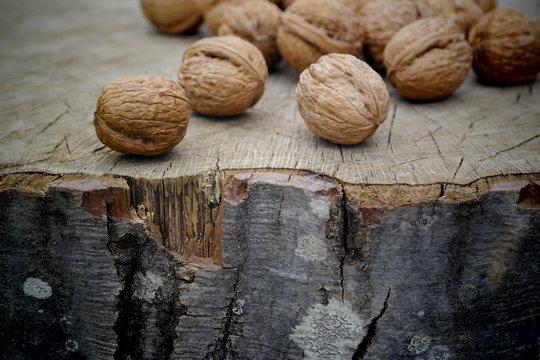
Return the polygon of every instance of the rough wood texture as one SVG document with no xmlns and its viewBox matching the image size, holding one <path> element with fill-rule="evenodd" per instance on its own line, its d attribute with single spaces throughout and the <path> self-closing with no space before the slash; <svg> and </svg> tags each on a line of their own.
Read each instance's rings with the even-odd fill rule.
<svg viewBox="0 0 540 360">
<path fill-rule="evenodd" d="M 406 102 L 391 88 L 392 107 L 388 118 L 373 138 L 357 146 L 336 146 L 318 138 L 309 132 L 297 112 L 294 96 L 298 75 L 282 63 L 269 77 L 265 94 L 260 103 L 240 116 L 219 120 L 193 115 L 185 139 L 170 155 L 157 159 L 145 159 L 121 155 L 103 147 L 96 137 L 91 122 L 97 98 L 102 87 L 121 76 L 147 74 L 175 77 L 181 62 L 183 49 L 208 32 L 201 30 L 195 35 L 176 37 L 159 34 L 148 25 L 134 1 L 71 1 L 49 0 L 38 3 L 23 0 L 4 4 L 0 15 L 2 79 L 0 86 L 0 106 L 2 117 L 0 139 L 0 173 L 27 172 L 105 174 L 157 179 L 199 174 L 220 169 L 284 168 L 309 170 L 326 174 L 349 183 L 384 184 L 427 184 L 443 182 L 466 184 L 484 177 L 509 174 L 540 173 L 540 90 L 538 81 L 530 85 L 504 88 L 481 86 L 471 72 L 463 87 L 445 101 L 422 104 Z M 540 4 L 535 1 L 509 1 L 500 1 L 500 6 L 523 10 L 530 15 L 540 16 Z"/>
<path fill-rule="evenodd" d="M 105 200 L 98 202 L 88 197 L 96 196 L 105 199 L 107 195 L 99 194 L 103 189 L 113 192 L 117 189 L 126 191 L 125 184 L 93 184 L 94 192 L 75 191 L 74 183 L 67 182 L 50 187 L 46 196 L 25 195 L 18 192 L 3 192 L 1 214 L 1 265 L 3 299 L 1 303 L 2 322 L 0 334 L 3 359 L 50 358 L 61 358 L 82 348 L 89 358 L 112 358 L 116 350 L 116 336 L 114 329 L 116 314 L 116 298 L 122 289 L 108 244 L 112 240 L 107 219 L 93 220 L 98 205 L 105 205 Z M 86 182 L 78 182 L 78 187 L 86 187 Z M 84 211 L 85 202 L 91 209 Z"/>
<path fill-rule="evenodd" d="M 216 231 L 219 251 L 208 260 L 189 261 L 164 246 L 152 223 L 139 218 L 131 203 L 127 183 L 117 179 L 74 177 L 11 176 L 3 179 L 0 194 L 0 260 L 2 301 L 0 305 L 0 358 L 16 359 L 284 359 L 380 359 L 534 359 L 539 356 L 540 252 L 540 179 L 494 179 L 483 186 L 465 187 L 460 191 L 471 196 L 467 202 L 456 202 L 443 194 L 426 202 L 407 204 L 407 198 L 415 189 L 405 192 L 400 207 L 385 204 L 394 190 L 371 192 L 360 186 L 343 186 L 330 178 L 308 173 L 265 173 L 239 173 L 225 180 Z M 430 194 L 430 189 L 419 189 L 422 194 Z"/>
</svg>

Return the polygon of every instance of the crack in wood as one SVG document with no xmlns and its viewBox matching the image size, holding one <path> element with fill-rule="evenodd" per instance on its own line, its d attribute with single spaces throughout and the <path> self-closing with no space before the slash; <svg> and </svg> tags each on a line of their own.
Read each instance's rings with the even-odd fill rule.
<svg viewBox="0 0 540 360">
<path fill-rule="evenodd" d="M 466 139 L 467 139 L 468 135 L 472 132 L 474 127 L 476 123 L 481 121 L 487 118 L 488 116 L 488 114 L 486 114 L 476 119 L 473 119 L 470 123 L 466 131 L 461 137 L 458 146 L 461 146 Z"/>
<path fill-rule="evenodd" d="M 446 189 L 446 185 L 444 184 L 440 184 L 440 191 L 439 196 L 437 200 L 438 200 L 444 197 L 445 195 Z"/>
<path fill-rule="evenodd" d="M 421 158 L 411 160 L 399 163 L 396 164 L 391 166 L 391 168 L 392 168 L 403 165 L 408 164 L 409 164 L 422 160 L 426 159 L 425 157 L 421 157 Z"/>
<path fill-rule="evenodd" d="M 436 146 L 437 152 L 438 153 L 440 158 L 444 160 L 444 158 L 442 154 L 439 146 L 433 135 L 435 133 L 433 132 L 429 132 L 429 136 L 430 136 L 435 146 Z"/>
<path fill-rule="evenodd" d="M 455 181 L 457 175 L 463 163 L 464 159 L 464 157 L 461 157 L 460 163 L 459 164 L 457 168 L 454 173 L 452 180 L 453 181 Z"/>
<path fill-rule="evenodd" d="M 69 113 L 69 110 L 66 110 L 66 111 L 60 114 L 53 120 L 48 123 L 36 136 L 38 136 L 42 134 L 43 133 L 57 122 L 65 115 Z"/>
<path fill-rule="evenodd" d="M 119 155 L 110 169 L 109 168 L 109 173 L 113 171 L 113 170 L 122 159 L 121 155 L 120 157 Z"/>
<path fill-rule="evenodd" d="M 64 135 L 64 140 L 66 147 L 67 150 L 70 156 L 71 158 L 72 156 L 72 155 L 69 145 L 67 138 L 67 135 Z"/>
<path fill-rule="evenodd" d="M 345 289 L 344 266 L 345 262 L 349 253 L 349 248 L 348 244 L 350 240 L 349 237 L 350 232 L 349 223 L 349 214 L 347 206 L 347 196 L 345 188 L 343 184 L 339 184 L 341 192 L 341 202 L 342 230 L 342 234 L 341 238 L 342 244 L 344 251 L 344 256 L 338 257 L 340 262 L 340 276 L 341 298 L 343 303 L 345 296 Z"/>
<path fill-rule="evenodd" d="M 387 141 L 387 145 L 389 146 L 391 141 L 393 127 L 394 125 L 394 121 L 396 116 L 397 110 L 397 104 L 394 105 L 393 113 L 391 119 L 390 127 Z"/>
<path fill-rule="evenodd" d="M 185 307 L 177 301 L 183 284 L 191 283 L 194 279 L 178 278 L 172 267 L 182 266 L 171 259 L 167 253 L 163 252 L 158 257 L 157 252 L 161 251 L 157 246 L 154 240 L 149 238 L 144 232 L 142 227 L 137 225 L 130 225 L 128 230 L 124 229 L 125 223 L 107 216 L 107 225 L 108 241 L 106 246 L 113 259 L 122 288 L 117 296 L 116 310 L 118 314 L 113 329 L 117 336 L 117 346 L 113 359 L 146 358 L 151 354 L 156 357 L 166 360 L 172 357 L 174 350 L 174 342 L 177 337 L 176 330 L 180 317 L 184 315 L 186 311 Z M 140 278 L 161 270 L 163 255 L 167 264 L 174 264 L 165 276 L 167 285 L 160 285 L 160 290 L 153 297 L 141 299 L 136 293 L 145 292 L 145 282 L 141 283 Z M 111 213 L 111 205 L 107 205 L 107 214 Z M 161 286 L 166 286 L 170 290 L 164 290 Z M 160 256 L 162 261 L 156 261 Z M 148 256 L 153 257 L 150 262 Z M 152 345 L 147 344 L 150 339 Z"/>
<path fill-rule="evenodd" d="M 479 162 L 481 162 L 492 159 L 503 153 L 513 150 L 522 146 L 534 140 L 539 137 L 540 137 L 540 134 L 538 134 L 521 142 L 516 145 L 511 147 L 497 152 L 493 155 L 489 157 L 479 160 Z"/>
<path fill-rule="evenodd" d="M 106 248 L 111 255 L 117 272 L 119 282 L 123 285 L 117 297 L 117 302 L 115 307 L 118 315 L 114 324 L 113 329 L 117 337 L 117 348 L 113 355 L 115 360 L 126 359 L 133 353 L 136 341 L 133 337 L 132 320 L 133 314 L 136 313 L 132 299 L 132 292 L 134 281 L 134 275 L 137 270 L 137 260 L 139 257 L 139 243 L 130 232 L 119 237 L 116 227 L 117 221 L 110 216 L 113 212 L 112 203 L 106 202 L 107 230 L 107 239 Z"/>
<path fill-rule="evenodd" d="M 363 360 L 373 339 L 376 334 L 377 326 L 378 322 L 383 315 L 386 311 L 388 307 L 388 303 L 391 292 L 391 288 L 388 288 L 388 291 L 385 300 L 381 309 L 378 315 L 373 318 L 369 323 L 367 332 L 365 336 L 362 340 L 354 354 L 352 358 L 354 360 Z"/>
<path fill-rule="evenodd" d="M 227 307 L 227 312 L 223 326 L 222 337 L 215 342 L 213 351 L 207 354 L 204 358 L 205 360 L 224 359 L 228 359 L 230 350 L 228 346 L 229 340 L 231 333 L 231 328 L 233 324 L 235 316 L 234 308 L 237 301 L 238 295 L 238 286 L 242 269 L 241 267 L 238 267 L 235 275 L 235 279 L 233 285 L 233 294 L 229 303 Z"/>
<path fill-rule="evenodd" d="M 444 128 L 443 127 L 439 125 L 436 129 L 431 132 L 428 132 L 428 134 L 422 136 L 416 139 L 415 142 L 417 142 L 424 139 L 425 138 L 429 137 L 432 133 L 434 135 L 436 133 L 440 130 Z"/>
</svg>

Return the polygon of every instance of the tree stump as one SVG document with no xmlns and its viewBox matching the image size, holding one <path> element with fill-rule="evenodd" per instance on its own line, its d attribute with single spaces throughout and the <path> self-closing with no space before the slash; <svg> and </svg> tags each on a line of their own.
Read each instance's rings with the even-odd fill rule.
<svg viewBox="0 0 540 360">
<path fill-rule="evenodd" d="M 282 63 L 269 78 L 263 100 L 243 115 L 220 120 L 192 114 L 187 136 L 168 156 L 150 159 L 121 155 L 101 146 L 90 122 L 100 88 L 121 75 L 151 74 L 174 77 L 184 48 L 208 32 L 175 37 L 158 34 L 145 23 L 138 8 L 130 1 L 47 1 L 34 4 L 27 0 L 5 4 L 2 14 L 2 60 L 0 158 L 0 318 L 0 359 L 537 359 L 540 352 L 540 88 L 538 84 L 499 88 L 480 85 L 472 72 L 464 85 L 446 101 L 420 104 L 406 101 L 390 88 L 393 106 L 389 117 L 374 137 L 356 146 L 337 146 L 310 134 L 296 110 L 294 91 L 299 76 Z M 500 3 L 539 16 L 539 5 L 526 0 Z"/>
</svg>

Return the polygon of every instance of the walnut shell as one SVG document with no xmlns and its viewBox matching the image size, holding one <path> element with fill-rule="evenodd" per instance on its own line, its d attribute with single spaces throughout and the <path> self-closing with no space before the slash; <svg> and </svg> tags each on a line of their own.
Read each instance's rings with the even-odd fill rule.
<svg viewBox="0 0 540 360">
<path fill-rule="evenodd" d="M 475 0 L 475 1 L 484 12 L 485 13 L 486 13 L 496 8 L 497 4 L 496 5 L 496 0 Z"/>
<path fill-rule="evenodd" d="M 461 85 L 467 76 L 472 60 L 472 51 L 462 30 L 451 20 L 439 17 L 418 20 L 400 29 L 392 38 L 387 45 L 384 52 L 384 63 L 387 69 L 387 76 L 391 84 L 406 98 L 416 100 L 437 100 L 447 97 Z"/>
<path fill-rule="evenodd" d="M 141 4 L 144 14 L 151 23 L 161 32 L 172 34 L 177 34 L 192 30 L 198 27 L 202 21 L 202 14 L 197 3 L 198 0 L 141 0 Z"/>
<path fill-rule="evenodd" d="M 321 137 L 338 144 L 356 144 L 372 136 L 380 124 L 385 121 L 389 110 L 389 94 L 385 84 L 381 77 L 368 65 L 354 56 L 346 54 L 330 54 L 321 57 L 318 61 L 302 72 L 296 90 L 296 96 L 299 111 L 310 130 Z"/>
<path fill-rule="evenodd" d="M 219 3 L 208 11 L 205 16 L 205 22 L 212 33 L 219 36 L 230 35 L 235 35 L 248 41 L 255 45 L 262 53 L 269 67 L 271 67 L 279 61 L 280 57 L 276 41 L 277 30 L 281 21 L 281 9 L 277 6 L 266 0 L 232 0 Z"/>
<path fill-rule="evenodd" d="M 262 54 L 254 45 L 236 36 L 220 36 L 202 39 L 196 42 L 185 51 L 183 57 L 183 63 L 178 73 L 179 81 L 185 90 L 193 110 L 204 115 L 215 116 L 226 116 L 238 114 L 257 103 L 264 93 L 264 85 L 268 72 L 266 63 Z"/>
<path fill-rule="evenodd" d="M 190 107 L 185 92 L 177 82 L 158 76 L 129 76 L 120 78 L 107 86 L 102 90 L 97 103 L 94 115 L 94 124 L 97 136 L 102 143 L 114 150 L 124 153 L 151 156 L 161 155 L 169 152 L 184 138 L 187 129 Z"/>
<path fill-rule="evenodd" d="M 352 10 L 354 14 L 359 14 L 363 7 L 367 5 L 367 4 L 378 0 L 341 0 L 342 2 Z"/>
<path fill-rule="evenodd" d="M 347 6 L 356 14 L 358 14 L 362 7 L 366 5 L 366 4 L 377 0 L 337 0 L 335 1 L 340 1 Z M 295 0 L 283 0 L 283 7 L 286 8 L 292 4 Z"/>
<path fill-rule="evenodd" d="M 199 8 L 202 13 L 202 14 L 206 14 L 211 8 L 220 3 L 225 2 L 232 1 L 234 0 L 198 0 Z M 278 5 L 282 4 L 281 3 L 281 0 L 264 0 Z"/>
<path fill-rule="evenodd" d="M 384 68 L 383 61 L 383 54 L 385 46 L 392 37 L 400 28 L 421 18 L 420 12 L 415 2 L 405 0 L 401 1 L 389 0 L 378 0 L 367 4 L 361 9 L 359 14 L 361 22 L 364 28 L 366 37 L 365 42 L 368 51 L 373 61 L 373 66 L 377 68 Z"/>
<path fill-rule="evenodd" d="M 483 16 L 478 23 L 474 26 L 469 35 L 469 41 L 473 50 L 473 69 L 479 77 L 489 82 L 508 84 L 519 84 L 533 81 L 540 71 L 540 21 L 513 10 L 503 9 L 495 9 Z"/>
<path fill-rule="evenodd" d="M 479 5 L 473 0 L 416 0 L 421 12 L 422 17 L 436 17 L 438 16 L 447 18 L 453 20 L 462 28 L 465 33 L 467 33 L 483 14 L 483 12 Z"/>
<path fill-rule="evenodd" d="M 293 68 L 300 72 L 316 61 L 320 56 L 330 53 L 345 53 L 357 55 L 361 53 L 364 36 L 363 30 L 356 16 L 351 16 L 350 11 L 343 3 L 333 0 L 297 0 L 282 14 L 282 23 L 278 30 L 277 41 L 281 55 Z"/>
</svg>

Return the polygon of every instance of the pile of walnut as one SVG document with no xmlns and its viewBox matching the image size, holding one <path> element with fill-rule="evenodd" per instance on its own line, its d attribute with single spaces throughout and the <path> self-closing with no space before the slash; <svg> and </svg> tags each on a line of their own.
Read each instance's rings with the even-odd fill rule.
<svg viewBox="0 0 540 360">
<path fill-rule="evenodd" d="M 206 116 L 229 116 L 239 114 L 257 103 L 262 96 L 268 72 L 282 59 L 301 74 L 296 93 L 298 108 L 309 129 L 321 137 L 338 144 L 356 144 L 373 135 L 388 114 L 390 97 L 383 79 L 373 68 L 386 73 L 389 82 L 404 97 L 411 100 L 432 101 L 448 97 L 464 82 L 471 66 L 482 82 L 505 85 L 533 82 L 540 70 L 540 21 L 512 10 L 495 9 L 495 0 L 166 0 L 140 0 L 145 16 L 161 32 L 175 34 L 195 30 L 203 21 L 215 36 L 196 41 L 184 53 L 177 81 L 155 76 L 138 76 L 121 78 L 104 88 L 97 103 L 94 121 L 98 137 L 104 144 L 117 151 L 150 156 L 165 154 L 181 141 L 186 132 L 190 109 Z M 360 60 L 363 55 L 367 62 Z"/>
</svg>

